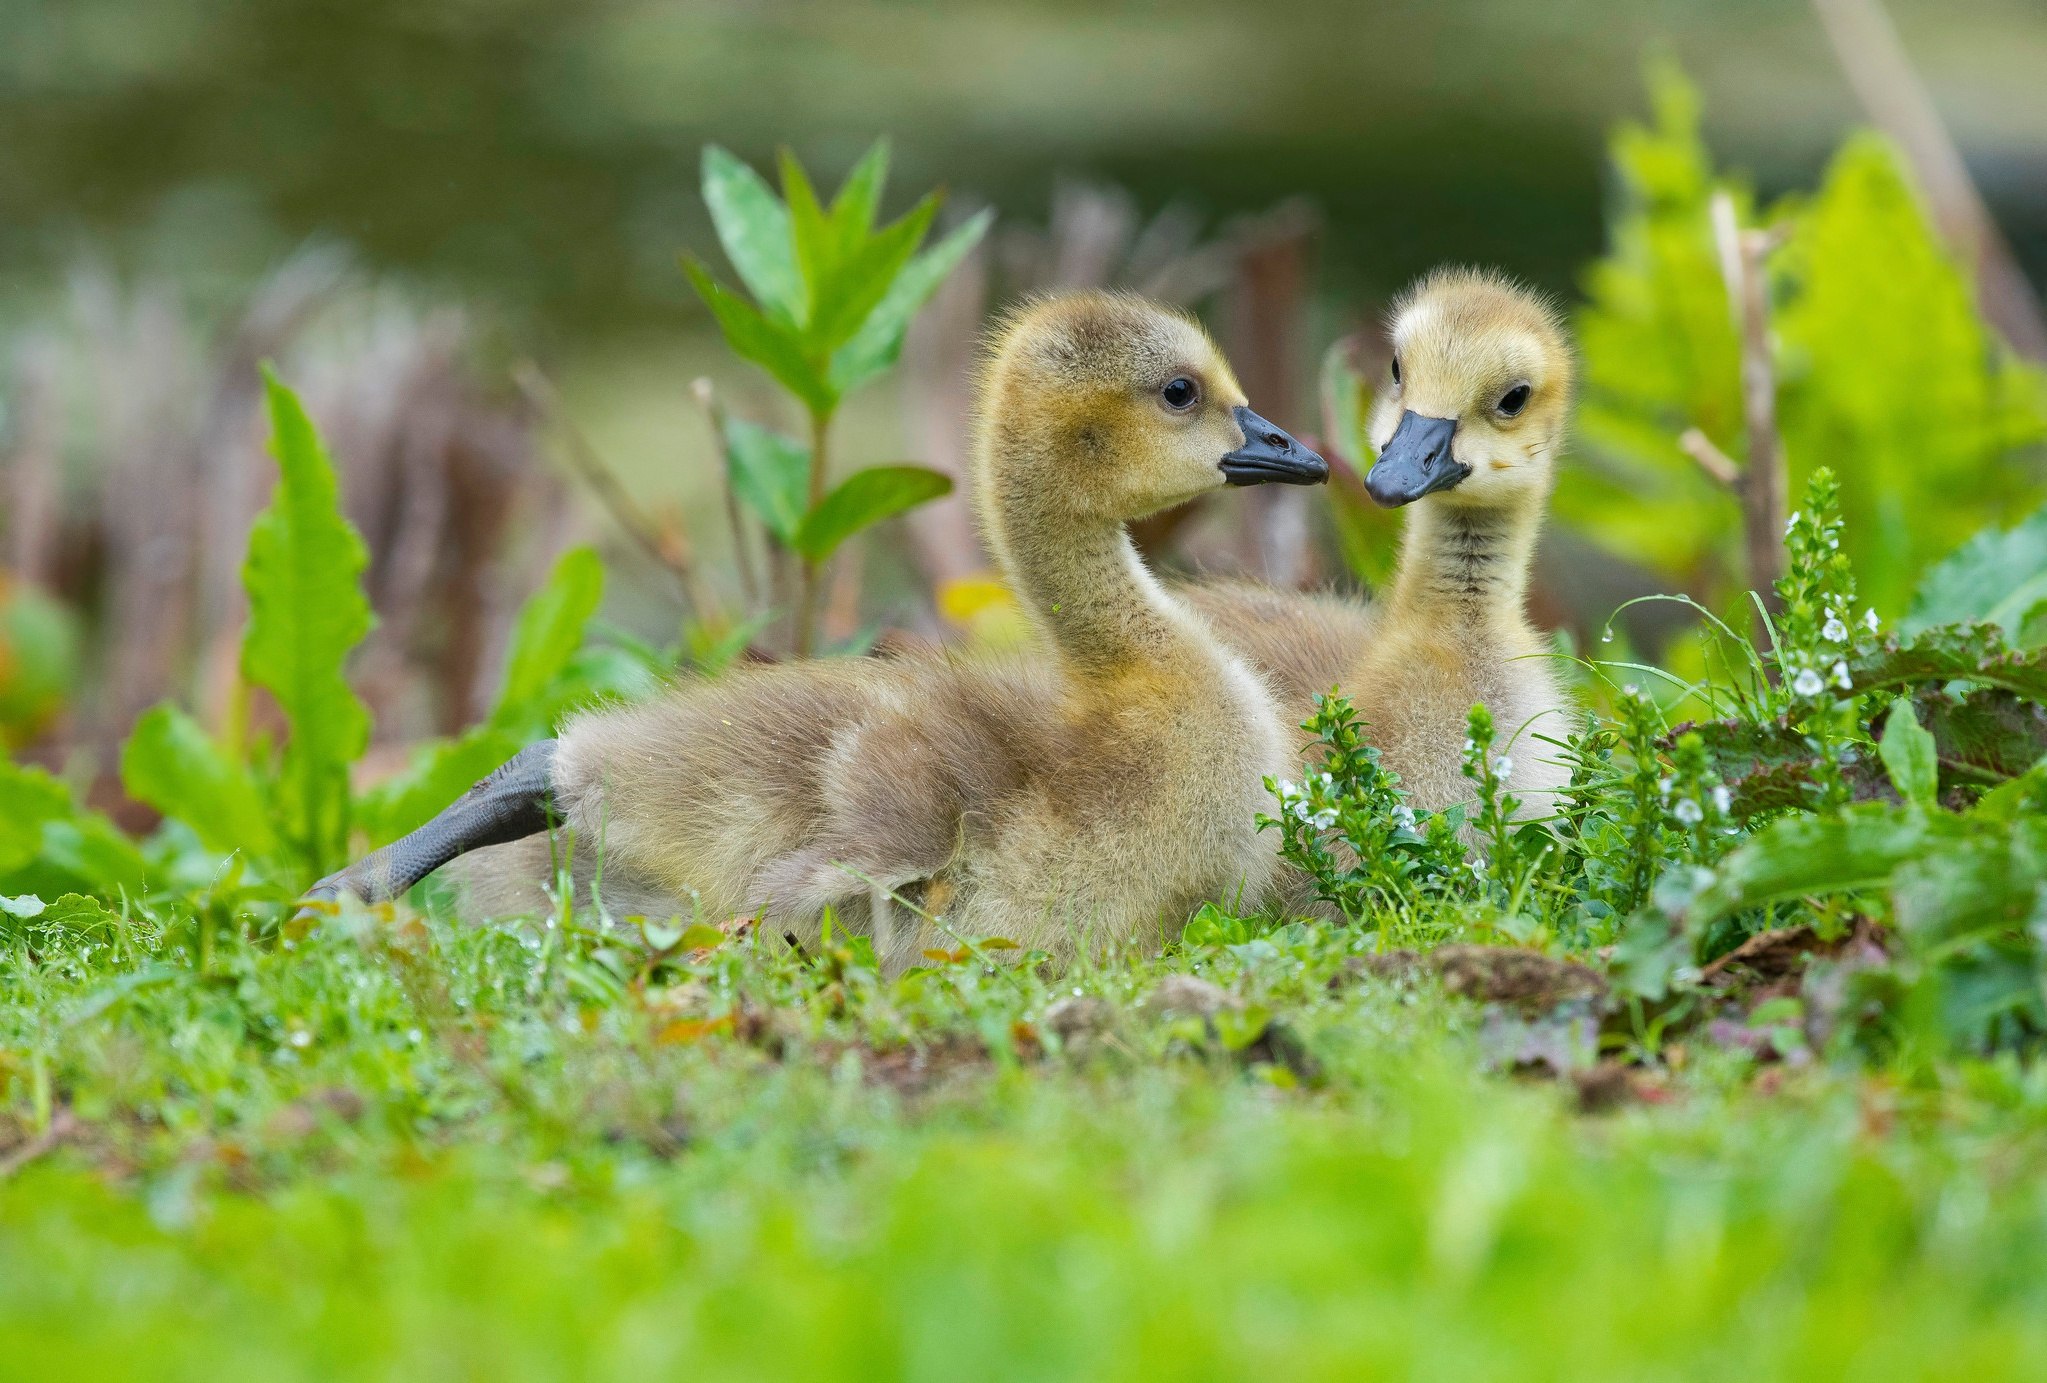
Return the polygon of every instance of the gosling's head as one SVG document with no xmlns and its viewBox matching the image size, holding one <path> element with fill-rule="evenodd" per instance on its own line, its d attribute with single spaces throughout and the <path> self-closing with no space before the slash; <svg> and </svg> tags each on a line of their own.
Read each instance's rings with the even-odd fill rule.
<svg viewBox="0 0 2047 1383">
<path fill-rule="evenodd" d="M 1042 299 L 1020 309 L 996 332 L 984 378 L 978 484 L 984 499 L 1009 505 L 1026 498 L 1034 511 L 1105 524 L 1133 520 L 1227 485 L 1322 482 L 1329 472 L 1322 458 L 1252 411 L 1223 354 L 1198 325 L 1181 315 L 1134 296 L 1092 292 Z"/>
<path fill-rule="evenodd" d="M 1382 506 L 1395 507 L 1435 494 L 1439 503 L 1474 508 L 1539 504 L 1548 491 L 1568 416 L 1573 379 L 1573 360 L 1558 315 L 1543 297 L 1493 272 L 1455 269 L 1433 272 L 1401 297 L 1392 311 L 1392 376 L 1375 409 L 1369 433 L 1379 456 L 1366 478 L 1367 491 Z"/>
</svg>

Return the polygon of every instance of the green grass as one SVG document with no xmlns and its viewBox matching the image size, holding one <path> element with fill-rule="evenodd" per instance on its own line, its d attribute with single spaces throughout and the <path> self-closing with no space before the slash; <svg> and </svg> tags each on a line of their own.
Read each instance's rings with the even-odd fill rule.
<svg viewBox="0 0 2047 1383">
<path fill-rule="evenodd" d="M 1910 1089 L 1849 1067 L 1766 1068 L 1703 1045 L 1640 1101 L 1585 1115 L 1568 1085 L 1482 1072 L 1479 1010 L 1420 980 L 1329 982 L 1364 937 L 1297 924 L 1249 943 L 1061 979 L 967 962 L 887 985 L 844 950 L 803 962 L 781 947 L 735 942 L 648 974 L 644 949 L 560 930 L 523 936 L 371 916 L 286 941 L 137 923 L 102 937 L 13 942 L 0 988 L 0 1148 L 41 1152 L 0 1186 L 0 1373 L 22 1377 L 285 1377 L 1490 1378 L 2039 1377 L 2047 1359 L 2047 1071 L 2010 1062 L 1943 1066 Z M 1214 1030 L 1145 1002 L 1162 971 L 1196 969 L 1240 998 L 1248 1016 Z M 1270 1015 L 1311 1055 L 1293 1071 L 1230 1049 Z M 1076 987 L 1107 1002 L 1102 1021 L 1062 1047 L 1045 1013 Z"/>
</svg>

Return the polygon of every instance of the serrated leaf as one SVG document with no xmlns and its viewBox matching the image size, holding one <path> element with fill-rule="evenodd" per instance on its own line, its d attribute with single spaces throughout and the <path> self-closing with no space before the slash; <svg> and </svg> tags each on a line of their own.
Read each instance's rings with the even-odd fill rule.
<svg viewBox="0 0 2047 1383">
<path fill-rule="evenodd" d="M 812 347 L 828 356 L 847 343 L 877 308 L 922 241 L 939 206 L 936 195 L 924 197 L 908 214 L 860 243 L 838 259 L 822 283 L 814 284 L 809 337 Z"/>
<path fill-rule="evenodd" d="M 784 546 L 791 546 L 802 523 L 807 495 L 810 452 L 800 441 L 729 414 L 725 420 L 724 435 L 728 474 L 734 492 Z"/>
<path fill-rule="evenodd" d="M 240 653 L 243 676 L 273 693 L 290 726 L 278 787 L 286 834 L 300 854 L 309 877 L 329 872 L 344 862 L 349 826 L 349 768 L 368 745 L 370 714 L 342 675 L 346 658 L 372 627 L 372 613 L 358 581 L 369 560 L 362 538 L 340 513 L 335 472 L 298 398 L 266 368 L 264 376 L 279 481 L 270 504 L 251 527 L 243 576 L 251 610 Z"/>
<path fill-rule="evenodd" d="M 93 936 L 110 932 L 119 926 L 120 917 L 93 898 L 79 893 L 65 893 L 48 902 L 31 894 L 10 899 L 0 895 L 0 914 L 16 919 L 12 924 L 0 919 L 0 935 L 29 933 L 46 939 L 60 935 Z"/>
<path fill-rule="evenodd" d="M 140 716 L 121 752 L 122 783 L 130 796 L 191 827 L 203 845 L 224 855 L 244 851 L 262 860 L 276 852 L 278 840 L 259 788 L 246 768 L 223 751 L 190 716 L 170 704 L 159 704 Z"/>
<path fill-rule="evenodd" d="M 1795 372 L 1782 392 L 1778 418 L 1796 482 L 1821 461 L 1837 464 L 1842 474 L 1843 548 L 1853 560 L 1866 599 L 1882 611 L 1905 607 L 1916 574 L 1996 517 L 2029 509 L 2036 490 L 2028 468 L 2005 460 L 2010 451 L 2042 436 L 2041 392 L 1981 319 L 1967 270 L 1941 239 L 1898 153 L 1878 135 L 1853 136 L 1830 161 L 1819 188 L 1791 222 L 1793 232 L 1772 268 L 1794 288 L 1774 314 L 1773 330 Z"/>
<path fill-rule="evenodd" d="M 829 376 L 841 396 L 896 364 L 911 320 L 936 290 L 983 237 L 993 220 L 993 212 L 983 209 L 940 239 L 937 243 L 911 260 L 902 270 L 856 332 L 833 356 Z"/>
<path fill-rule="evenodd" d="M 744 162 L 717 145 L 707 145 L 702 156 L 702 193 L 721 244 L 739 277 L 763 307 L 786 322 L 800 325 L 808 309 L 803 284 L 795 259 L 789 212 L 763 178 Z"/>
<path fill-rule="evenodd" d="M 816 509 L 806 514 L 790 546 L 812 562 L 822 561 L 851 535 L 887 518 L 950 492 L 952 479 L 940 472 L 917 466 L 879 466 L 856 472 L 824 497 Z"/>
<path fill-rule="evenodd" d="M 1917 684 L 1962 680 L 2004 689 L 2034 701 L 2047 701 L 2047 649 L 2011 650 L 1996 625 L 1947 625 L 1925 630 L 1908 639 L 1888 638 L 1878 647 L 1858 653 L 1847 659 L 1854 691 L 1897 690 Z"/>
<path fill-rule="evenodd" d="M 1892 704 L 1879 746 L 1880 755 L 1900 796 L 1925 807 L 1934 805 L 1939 785 L 1939 765 L 1934 738 L 1918 721 L 1910 700 L 1901 699 Z"/>
<path fill-rule="evenodd" d="M 494 725 L 508 726 L 524 722 L 582 646 L 586 625 L 601 603 L 604 587 L 604 568 L 594 548 L 576 547 L 562 554 L 542 587 L 524 604 L 510 642 L 505 678 L 490 719 Z"/>
<path fill-rule="evenodd" d="M 729 346 L 742 357 L 756 363 L 815 412 L 829 412 L 838 399 L 832 385 L 813 369 L 794 330 L 766 318 L 760 311 L 719 284 L 697 260 L 685 254 L 683 261 L 685 272 L 715 318 Z"/>
<path fill-rule="evenodd" d="M 2043 508 L 2011 530 L 1986 529 L 1926 572 L 1919 584 L 1903 628 L 1912 634 L 1936 625 L 1979 621 L 2000 625 L 2019 647 L 2034 647 L 2047 639 L 2020 637 L 2028 615 L 2047 602 L 2047 508 Z M 2032 633 L 2047 634 L 2047 629 L 2035 629 Z"/>
</svg>

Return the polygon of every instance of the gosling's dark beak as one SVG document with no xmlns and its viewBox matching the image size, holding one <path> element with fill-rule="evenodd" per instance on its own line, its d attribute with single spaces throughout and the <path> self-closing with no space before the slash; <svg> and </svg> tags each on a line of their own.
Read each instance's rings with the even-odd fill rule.
<svg viewBox="0 0 2047 1383">
<path fill-rule="evenodd" d="M 1305 484 L 1324 483 L 1328 478 L 1328 467 L 1323 458 L 1298 442 L 1295 438 L 1246 407 L 1234 407 L 1231 413 L 1244 432 L 1246 445 L 1221 457 L 1220 466 L 1230 486 L 1244 486 L 1268 483 Z"/>
<path fill-rule="evenodd" d="M 1471 468 L 1455 460 L 1451 450 L 1457 420 L 1428 417 L 1407 410 L 1364 481 L 1371 498 L 1382 507 L 1400 507 L 1430 493 L 1455 487 L 1471 473 Z"/>
</svg>

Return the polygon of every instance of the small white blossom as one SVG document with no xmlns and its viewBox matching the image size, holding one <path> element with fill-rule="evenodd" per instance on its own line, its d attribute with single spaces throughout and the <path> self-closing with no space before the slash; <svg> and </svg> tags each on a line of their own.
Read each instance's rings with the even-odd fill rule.
<svg viewBox="0 0 2047 1383">
<path fill-rule="evenodd" d="M 1880 625 L 1876 611 L 1872 607 L 1867 609 L 1863 618 L 1863 624 L 1871 634 L 1878 632 Z"/>
<path fill-rule="evenodd" d="M 1473 739 L 1467 737 L 1463 745 L 1463 751 L 1467 756 L 1476 752 L 1477 746 Z"/>
<path fill-rule="evenodd" d="M 1337 818 L 1337 812 L 1332 808 L 1326 808 L 1315 813 L 1311 819 L 1313 824 L 1317 829 L 1328 830 L 1335 825 Z"/>
<path fill-rule="evenodd" d="M 1801 670 L 1793 680 L 1793 692 L 1802 697 L 1817 697 L 1824 689 L 1824 684 L 1818 673 L 1813 668 L 1806 668 Z"/>
<path fill-rule="evenodd" d="M 1785 532 L 1787 537 L 1795 529 L 1801 518 L 1801 512 L 1795 511 L 1789 515 Z"/>
<path fill-rule="evenodd" d="M 1853 683 L 1845 660 L 1837 660 L 1832 669 L 1831 673 L 1835 686 L 1843 690 L 1853 690 Z"/>
<path fill-rule="evenodd" d="M 304 1028 L 298 1028 L 291 1031 L 288 1040 L 290 1045 L 294 1048 L 302 1049 L 310 1045 L 313 1039 L 311 1032 Z"/>
<path fill-rule="evenodd" d="M 1715 785 L 1711 792 L 1711 799 L 1717 812 L 1724 817 L 1731 812 L 1731 793 L 1728 787 L 1724 785 Z"/>
<path fill-rule="evenodd" d="M 1637 686 L 1631 682 L 1623 685 L 1622 690 L 1624 695 L 1631 697 L 1639 695 Z"/>
<path fill-rule="evenodd" d="M 1501 779 L 1507 779 L 1512 775 L 1514 765 L 1511 756 L 1502 753 L 1495 760 L 1493 766 L 1494 773 Z"/>
<path fill-rule="evenodd" d="M 1674 779 L 1666 775 L 1657 783 L 1660 796 L 1667 799 L 1671 794 L 1674 784 Z"/>
<path fill-rule="evenodd" d="M 1412 832 L 1416 829 L 1416 815 L 1412 808 L 1404 804 L 1400 804 L 1395 807 L 1392 814 L 1396 824 L 1400 829 Z"/>
<path fill-rule="evenodd" d="M 1278 794 L 1282 801 L 1287 801 L 1299 795 L 1300 790 L 1299 786 L 1290 780 L 1282 780 L 1278 785 Z"/>
<path fill-rule="evenodd" d="M 1848 637 L 1848 630 L 1845 624 L 1837 614 L 1830 613 L 1821 633 L 1823 639 L 1835 643 L 1845 643 Z"/>
<path fill-rule="evenodd" d="M 1695 799 L 1687 797 L 1679 800 L 1673 809 L 1673 814 L 1677 820 L 1686 825 L 1698 824 L 1703 818 L 1703 809 Z"/>
</svg>

